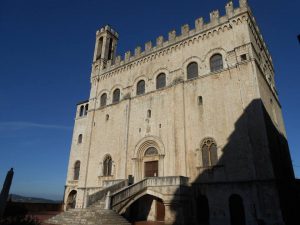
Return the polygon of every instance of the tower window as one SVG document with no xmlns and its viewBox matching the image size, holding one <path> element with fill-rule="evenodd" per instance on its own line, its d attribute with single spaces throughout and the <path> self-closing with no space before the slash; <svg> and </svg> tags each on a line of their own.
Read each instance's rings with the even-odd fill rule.
<svg viewBox="0 0 300 225">
<path fill-rule="evenodd" d="M 74 178 L 73 176 L 74 180 L 78 180 L 79 179 L 80 169 L 80 161 L 76 161 L 74 167 Z"/>
<path fill-rule="evenodd" d="M 112 48 L 113 46 L 113 42 L 112 38 L 110 38 L 109 43 L 108 59 L 109 60 L 113 59 L 112 58 L 112 54 L 113 50 Z"/>
<path fill-rule="evenodd" d="M 163 73 L 161 73 L 157 76 L 156 81 L 156 89 L 158 89 L 162 88 L 166 86 L 166 75 Z"/>
<path fill-rule="evenodd" d="M 211 72 L 213 72 L 223 69 L 223 59 L 221 54 L 217 54 L 213 55 L 210 59 L 210 66 Z"/>
<path fill-rule="evenodd" d="M 111 176 L 112 174 L 112 159 L 110 155 L 107 155 L 104 160 L 103 163 L 103 176 Z"/>
<path fill-rule="evenodd" d="M 187 79 L 191 79 L 197 77 L 198 75 L 198 64 L 195 62 L 190 63 L 187 67 Z"/>
<path fill-rule="evenodd" d="M 116 89 L 113 93 L 113 103 L 116 103 L 120 101 L 120 89 Z"/>
<path fill-rule="evenodd" d="M 79 134 L 78 139 L 78 144 L 81 144 L 82 143 L 83 135 L 81 134 Z"/>
<path fill-rule="evenodd" d="M 86 116 L 88 112 L 88 104 L 85 105 L 84 115 Z"/>
<path fill-rule="evenodd" d="M 99 37 L 98 43 L 97 54 L 96 59 L 100 59 L 101 57 L 102 51 L 103 41 L 103 37 L 101 37 L 100 39 Z"/>
<path fill-rule="evenodd" d="M 140 80 L 137 84 L 136 94 L 139 95 L 146 93 L 145 92 L 145 81 L 144 80 Z"/>
<path fill-rule="evenodd" d="M 207 167 L 216 165 L 218 161 L 217 150 L 217 146 L 215 142 L 212 138 L 206 138 L 202 143 L 201 149 L 202 151 L 202 157 L 203 167 Z"/>
<path fill-rule="evenodd" d="M 103 93 L 100 98 L 100 105 L 101 107 L 106 106 L 107 102 L 107 94 L 105 93 Z"/>
<path fill-rule="evenodd" d="M 84 114 L 84 106 L 83 104 L 80 108 L 79 117 L 82 117 Z"/>
</svg>

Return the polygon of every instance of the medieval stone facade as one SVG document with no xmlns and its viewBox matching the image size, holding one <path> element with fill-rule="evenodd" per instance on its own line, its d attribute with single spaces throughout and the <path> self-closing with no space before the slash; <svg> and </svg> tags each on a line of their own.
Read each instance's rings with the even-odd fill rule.
<svg viewBox="0 0 300 225">
<path fill-rule="evenodd" d="M 119 208 L 119 212 L 128 217 L 132 216 L 132 210 L 145 215 L 145 220 L 164 220 L 166 224 L 243 224 L 252 225 L 261 222 L 267 224 L 287 224 L 287 217 L 282 209 L 286 198 L 281 199 L 281 189 L 278 180 L 294 180 L 281 110 L 274 81 L 274 70 L 271 57 L 246 0 L 240 0 L 236 9 L 230 1 L 226 6 L 226 14 L 221 17 L 218 10 L 210 13 L 210 23 L 204 23 L 203 18 L 196 19 L 194 28 L 190 30 L 189 25 L 183 25 L 179 35 L 174 31 L 169 32 L 167 41 L 161 36 L 156 39 L 156 43 L 146 42 L 144 49 L 138 47 L 132 52 L 126 52 L 125 57 L 116 56 L 116 48 L 119 34 L 107 25 L 96 32 L 96 43 L 90 80 L 91 88 L 89 100 L 78 104 L 74 127 L 64 199 L 66 207 L 85 208 L 88 204 L 89 196 L 109 185 L 132 176 L 135 184 L 148 177 L 165 179 L 151 185 Z M 154 203 L 162 202 L 161 209 L 155 208 Z M 134 206 L 136 201 L 140 201 L 139 206 Z"/>
</svg>

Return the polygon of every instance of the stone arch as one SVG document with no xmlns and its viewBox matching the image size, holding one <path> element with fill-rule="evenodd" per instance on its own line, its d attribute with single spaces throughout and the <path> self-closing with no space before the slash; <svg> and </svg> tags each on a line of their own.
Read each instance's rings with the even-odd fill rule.
<svg viewBox="0 0 300 225">
<path fill-rule="evenodd" d="M 193 56 L 188 58 L 183 62 L 182 67 L 182 68 L 184 72 L 184 79 L 187 80 L 187 68 L 190 63 L 195 62 L 198 64 L 198 77 L 200 74 L 202 66 L 201 64 L 201 60 L 200 58 L 196 56 Z"/>
<path fill-rule="evenodd" d="M 70 191 L 67 196 L 66 202 L 65 209 L 66 210 L 72 209 L 76 207 L 76 200 L 77 194 L 77 190 L 73 189 L 71 190 Z"/>
<path fill-rule="evenodd" d="M 150 136 L 139 141 L 135 147 L 134 153 L 132 159 L 134 161 L 133 165 L 134 176 L 137 182 L 145 177 L 145 164 L 148 162 L 152 162 L 156 161 L 157 162 L 158 170 L 158 176 L 164 176 L 164 162 L 165 150 L 164 146 L 162 142 L 158 137 Z M 152 147 L 156 149 L 158 153 L 157 155 L 149 156 L 145 156 L 145 152 Z"/>
<path fill-rule="evenodd" d="M 155 71 L 151 76 L 152 82 L 153 80 L 152 85 L 153 85 L 151 89 L 154 90 L 156 90 L 156 80 L 157 76 L 161 74 L 162 73 L 164 73 L 166 77 L 166 83 L 165 87 L 166 85 L 167 87 L 170 82 L 169 71 L 166 67 L 162 67 L 160 68 L 159 68 L 156 70 Z"/>
<path fill-rule="evenodd" d="M 142 80 L 146 81 L 145 82 L 145 93 L 147 93 L 148 85 L 148 77 L 145 75 L 139 75 L 141 76 L 137 76 L 133 81 L 133 84 L 131 90 L 131 96 L 136 96 L 137 94 L 136 95 L 137 91 L 137 83 Z"/>
<path fill-rule="evenodd" d="M 106 104 L 109 102 L 110 98 L 110 93 L 109 95 L 110 91 L 108 89 L 104 89 L 102 90 L 97 94 L 97 98 L 96 107 L 100 107 L 101 105 L 101 97 L 104 93 L 105 94 L 107 95 Z"/>
<path fill-rule="evenodd" d="M 121 207 L 118 211 L 119 214 L 123 214 L 126 210 L 128 208 L 135 202 L 142 197 L 146 195 L 150 195 L 156 197 L 160 199 L 164 202 L 166 201 L 166 200 L 163 194 L 160 193 L 152 190 L 146 189 L 144 191 L 138 194 L 129 200 L 126 204 Z"/>
<path fill-rule="evenodd" d="M 122 85 L 118 84 L 115 85 L 110 89 L 109 94 L 111 97 L 113 93 L 116 89 L 120 89 L 121 93 L 121 97 L 122 95 L 123 88 Z"/>
<path fill-rule="evenodd" d="M 165 154 L 165 148 L 160 138 L 155 136 L 149 136 L 142 139 L 136 144 L 134 152 L 133 158 L 139 158 L 143 156 L 146 150 L 150 147 L 154 147 L 158 150 L 158 154 L 162 156 L 166 155 Z"/>
<path fill-rule="evenodd" d="M 211 50 L 206 53 L 203 59 L 204 59 L 205 65 L 207 65 L 207 69 L 206 73 L 210 73 L 210 60 L 212 56 L 216 54 L 220 54 L 222 56 L 223 62 L 223 69 L 227 69 L 228 68 L 227 61 L 227 52 L 222 48 L 216 48 Z"/>
</svg>

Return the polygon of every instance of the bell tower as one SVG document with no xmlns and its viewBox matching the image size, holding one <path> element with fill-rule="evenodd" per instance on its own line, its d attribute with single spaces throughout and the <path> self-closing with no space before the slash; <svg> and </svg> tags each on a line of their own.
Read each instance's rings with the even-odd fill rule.
<svg viewBox="0 0 300 225">
<path fill-rule="evenodd" d="M 93 60 L 94 64 L 96 61 L 100 66 L 101 69 L 106 67 L 106 65 L 107 61 L 111 61 L 113 65 L 116 55 L 116 49 L 118 38 L 118 33 L 112 29 L 109 25 L 107 25 L 96 32 L 96 41 Z"/>
</svg>

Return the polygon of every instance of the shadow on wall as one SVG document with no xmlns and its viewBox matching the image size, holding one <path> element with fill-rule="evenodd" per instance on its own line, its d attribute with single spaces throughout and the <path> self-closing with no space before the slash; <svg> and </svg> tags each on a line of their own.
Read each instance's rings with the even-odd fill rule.
<svg viewBox="0 0 300 225">
<path fill-rule="evenodd" d="M 216 163 L 204 168 L 198 167 L 199 175 L 185 191 L 186 198 L 172 201 L 171 208 L 176 217 L 173 224 L 202 224 L 221 225 L 282 224 L 282 219 L 286 225 L 299 224 L 296 212 L 296 190 L 295 179 L 288 146 L 286 138 L 277 130 L 266 110 L 261 100 L 258 99 L 251 102 L 244 111 L 240 118 L 235 122 L 235 129 L 228 139 L 227 143 L 222 149 L 222 155 Z M 182 196 L 183 189 L 177 189 L 176 194 Z"/>
</svg>

